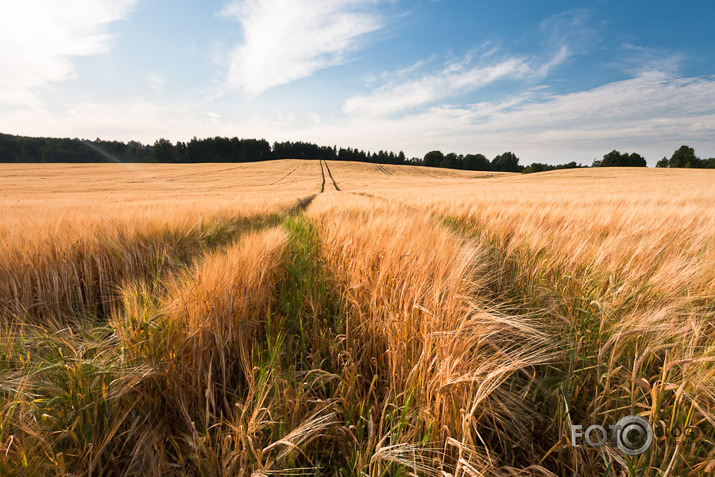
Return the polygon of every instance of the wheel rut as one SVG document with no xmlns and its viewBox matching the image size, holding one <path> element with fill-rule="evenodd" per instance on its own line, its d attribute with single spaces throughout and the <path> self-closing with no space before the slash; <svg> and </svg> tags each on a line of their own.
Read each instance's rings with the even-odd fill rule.
<svg viewBox="0 0 715 477">
<path fill-rule="evenodd" d="M 326 161 L 322 161 L 325 165 L 325 167 L 336 191 L 341 191 L 341 190 L 334 178 Z M 323 175 L 324 183 L 325 181 L 325 176 Z"/>
<path fill-rule="evenodd" d="M 326 184 L 325 174 L 323 166 L 323 162 L 321 159 L 319 162 L 321 170 L 322 179 L 322 183 L 320 193 L 323 193 L 325 190 L 325 182 Z"/>
</svg>

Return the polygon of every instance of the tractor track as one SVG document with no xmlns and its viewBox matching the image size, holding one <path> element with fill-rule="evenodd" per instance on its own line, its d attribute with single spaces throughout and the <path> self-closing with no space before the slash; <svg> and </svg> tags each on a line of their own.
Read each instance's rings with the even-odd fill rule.
<svg viewBox="0 0 715 477">
<path fill-rule="evenodd" d="M 325 189 L 325 185 L 326 181 L 325 176 L 323 165 L 323 161 L 321 159 L 319 162 L 321 170 L 322 179 L 322 183 L 320 193 L 323 193 Z"/>
<path fill-rule="evenodd" d="M 326 161 L 323 160 L 322 162 L 325 163 L 325 167 L 327 170 L 330 178 L 336 191 L 340 191 L 341 190 L 337 184 L 334 178 Z M 323 177 L 324 179 L 324 174 Z"/>
<path fill-rule="evenodd" d="M 390 176 L 393 175 L 393 172 L 391 172 L 381 165 L 376 165 L 376 166 L 378 170 L 386 175 Z"/>
<path fill-rule="evenodd" d="M 299 165 L 297 166 L 291 170 L 286 174 L 279 179 L 270 184 L 270 185 L 274 185 L 280 182 L 288 177 L 296 170 L 301 166 Z"/>
</svg>

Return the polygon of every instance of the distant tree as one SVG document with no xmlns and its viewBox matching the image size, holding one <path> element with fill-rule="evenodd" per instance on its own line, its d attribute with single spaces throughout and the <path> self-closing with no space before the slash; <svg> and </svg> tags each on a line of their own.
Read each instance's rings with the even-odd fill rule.
<svg viewBox="0 0 715 477">
<path fill-rule="evenodd" d="M 523 167 L 519 165 L 519 159 L 514 153 L 510 152 L 506 152 L 499 155 L 494 158 L 491 163 L 491 169 L 495 171 L 510 172 L 521 172 L 523 169 Z"/>
<path fill-rule="evenodd" d="M 617 167 L 622 166 L 621 161 L 622 155 L 618 150 L 614 150 L 604 155 L 602 160 L 600 163 L 599 167 Z"/>
<path fill-rule="evenodd" d="M 647 167 L 647 161 L 641 155 L 634 152 L 630 154 L 624 154 L 623 161 L 626 167 Z"/>
<path fill-rule="evenodd" d="M 423 163 L 424 166 L 433 167 L 439 167 L 444 159 L 444 154 L 440 151 L 430 151 L 424 156 Z"/>
<path fill-rule="evenodd" d="M 150 148 L 137 141 L 130 141 L 126 146 L 124 154 L 124 159 L 130 162 L 146 162 L 149 158 L 149 154 Z"/>
<path fill-rule="evenodd" d="M 550 165 L 542 163 L 533 163 L 522 170 L 522 173 L 525 174 L 543 172 L 555 169 L 555 166 Z"/>
<path fill-rule="evenodd" d="M 541 163 L 533 163 L 525 168 L 522 172 L 523 174 L 542 172 L 554 170 L 558 170 L 580 168 L 587 167 L 572 161 L 564 164 L 554 165 L 547 164 Z"/>
<path fill-rule="evenodd" d="M 41 158 L 42 162 L 82 163 L 83 162 L 106 162 L 107 159 L 105 155 L 95 150 L 90 149 L 83 142 L 78 139 L 61 139 L 53 140 L 46 140 L 41 150 Z"/>
<path fill-rule="evenodd" d="M 463 154 L 459 154 L 456 158 L 456 168 L 459 169 L 464 169 L 464 156 Z"/>
<path fill-rule="evenodd" d="M 708 159 L 703 159 L 702 162 L 702 167 L 710 169 L 715 169 L 715 158 L 710 158 Z"/>
<path fill-rule="evenodd" d="M 162 138 L 157 140 L 151 150 L 152 154 L 152 162 L 169 163 L 173 162 L 177 162 L 178 155 L 176 150 L 173 144 L 167 139 Z"/>
<path fill-rule="evenodd" d="M 669 159 L 665 157 L 661 158 L 656 164 L 656 168 L 665 168 L 669 167 Z"/>
<path fill-rule="evenodd" d="M 622 155 L 618 150 L 613 150 L 603 156 L 599 166 L 604 167 L 617 167 L 621 165 L 620 160 Z"/>
<path fill-rule="evenodd" d="M 458 157 L 456 153 L 450 153 L 445 155 L 442 160 L 439 167 L 446 168 L 451 168 L 453 169 L 458 168 Z"/>
<path fill-rule="evenodd" d="M 580 164 L 581 163 L 577 164 L 575 161 L 571 161 L 571 162 L 563 164 L 555 165 L 555 169 L 559 170 L 560 169 L 570 169 L 586 167 Z"/>
<path fill-rule="evenodd" d="M 239 140 L 238 149 L 242 159 L 249 162 L 262 161 L 270 159 L 272 154 L 270 144 L 264 139 L 256 140 L 258 139 L 244 139 Z M 327 148 L 331 153 L 331 159 L 335 157 L 331 148 Z"/>
<path fill-rule="evenodd" d="M 186 143 L 179 141 L 175 144 L 176 154 L 176 158 L 177 162 L 183 163 L 188 162 L 188 149 Z"/>
<path fill-rule="evenodd" d="M 464 156 L 463 163 L 463 168 L 467 170 L 489 171 L 491 168 L 489 160 L 482 154 L 468 154 Z"/>
<path fill-rule="evenodd" d="M 592 167 L 646 167 L 648 162 L 640 155 L 636 153 L 621 153 L 617 150 L 613 150 L 603 156 L 603 159 L 599 161 L 595 160 Z"/>
<path fill-rule="evenodd" d="M 674 152 L 669 161 L 669 167 L 674 168 L 697 168 L 702 167 L 701 160 L 694 154 L 694 149 L 685 145 L 683 145 Z"/>
</svg>

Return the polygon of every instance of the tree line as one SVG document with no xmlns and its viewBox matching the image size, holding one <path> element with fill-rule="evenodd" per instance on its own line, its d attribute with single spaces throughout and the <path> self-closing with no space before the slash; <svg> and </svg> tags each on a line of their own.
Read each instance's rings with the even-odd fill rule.
<svg viewBox="0 0 715 477">
<path fill-rule="evenodd" d="M 59 138 L 38 138 L 0 134 L 0 162 L 77 163 L 116 162 L 177 163 L 226 162 L 255 162 L 276 159 L 318 159 L 368 162 L 386 164 L 408 164 L 421 162 L 416 158 L 407 159 L 404 152 L 381 151 L 373 152 L 350 148 L 342 148 L 322 146 L 307 142 L 274 142 L 272 146 L 265 139 L 246 139 L 218 137 L 201 139 L 194 138 L 187 142 L 179 141 L 175 143 L 165 139 L 159 139 L 152 145 L 145 145 L 136 141 L 129 142 Z"/>
<path fill-rule="evenodd" d="M 683 145 L 672 154 L 671 158 L 664 157 L 656 163 L 656 167 L 683 168 L 704 168 L 715 169 L 715 158 L 701 159 L 696 156 L 693 148 L 686 145 Z"/>
<path fill-rule="evenodd" d="M 481 153 L 469 154 L 443 153 L 437 150 L 431 151 L 421 158 L 413 157 L 408 159 L 403 152 L 382 151 L 372 152 L 354 148 L 323 146 L 307 142 L 275 142 L 271 145 L 265 139 L 246 139 L 218 137 L 201 139 L 194 138 L 187 142 L 173 142 L 160 138 L 152 146 L 135 141 L 128 142 L 61 138 L 39 138 L 0 134 L 0 163 L 30 163 L 34 162 L 61 163 L 129 162 L 166 163 L 237 162 L 253 162 L 277 159 L 317 159 L 351 161 L 385 164 L 398 164 L 480 171 L 535 173 L 553 170 L 589 167 L 575 162 L 557 165 L 534 163 L 524 167 L 514 152 L 504 152 L 490 160 Z M 692 147 L 683 145 L 669 158 L 663 157 L 655 167 L 670 167 L 715 168 L 715 158 L 701 159 L 696 156 Z M 590 167 L 646 167 L 646 160 L 638 153 L 623 153 L 613 150 L 594 162 Z"/>
</svg>

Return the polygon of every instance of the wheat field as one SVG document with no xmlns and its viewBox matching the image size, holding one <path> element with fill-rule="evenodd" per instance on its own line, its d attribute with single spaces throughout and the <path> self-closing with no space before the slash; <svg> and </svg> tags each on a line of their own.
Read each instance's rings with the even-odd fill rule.
<svg viewBox="0 0 715 477">
<path fill-rule="evenodd" d="M 0 475 L 155 475 L 526 476 L 698 476 L 715 474 L 715 173 L 705 170 L 607 168 L 566 170 L 526 175 L 327 161 L 284 160 L 244 164 L 162 165 L 156 164 L 0 165 Z M 572 443 L 572 424 L 609 426 L 628 414 L 642 416 L 657 432 L 651 448 L 637 456 L 624 455 L 609 439 L 601 448 Z"/>
</svg>

